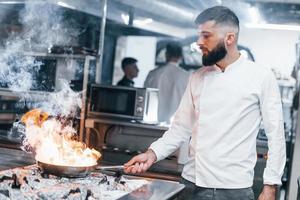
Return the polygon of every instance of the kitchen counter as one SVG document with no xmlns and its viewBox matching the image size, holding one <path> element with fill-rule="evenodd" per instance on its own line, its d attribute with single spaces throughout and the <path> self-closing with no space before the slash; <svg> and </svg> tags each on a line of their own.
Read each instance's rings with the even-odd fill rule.
<svg viewBox="0 0 300 200">
<path fill-rule="evenodd" d="M 127 120 L 108 118 L 94 118 L 90 117 L 92 118 L 87 118 L 85 121 L 85 125 L 87 128 L 91 128 L 95 127 L 95 124 L 98 123 L 108 124 L 115 125 L 120 125 L 133 127 L 149 129 L 152 129 L 164 131 L 168 130 L 169 126 L 167 124 L 157 123 L 148 123 L 135 120 Z"/>
<path fill-rule="evenodd" d="M 17 167 L 27 165 L 36 163 L 35 162 L 35 161 L 31 154 L 29 154 L 18 149 L 2 148 L 0 148 L 0 170 L 3 170 Z"/>
</svg>

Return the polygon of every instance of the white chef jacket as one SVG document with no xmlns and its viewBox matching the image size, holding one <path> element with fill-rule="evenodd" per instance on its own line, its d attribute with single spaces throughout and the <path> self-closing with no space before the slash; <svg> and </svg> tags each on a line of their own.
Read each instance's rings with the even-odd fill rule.
<svg viewBox="0 0 300 200">
<path fill-rule="evenodd" d="M 158 88 L 159 90 L 158 117 L 158 121 L 162 122 L 164 121 L 168 122 L 178 108 L 180 101 L 183 95 L 187 85 L 189 78 L 189 73 L 180 67 L 179 67 L 178 63 L 170 62 L 163 66 L 155 69 L 149 72 L 144 84 L 144 87 L 153 88 Z"/>
<path fill-rule="evenodd" d="M 164 135 L 149 147 L 155 152 L 158 160 L 163 159 L 177 149 L 181 143 L 191 138 L 189 149 L 189 159 L 183 170 L 182 176 L 186 179 L 194 183 L 198 186 L 212 188 L 225 188 L 229 189 L 251 187 L 253 183 L 254 171 L 257 156 L 256 151 L 256 139 L 262 119 L 268 140 L 268 158 L 265 170 L 263 175 L 265 184 L 281 184 L 281 178 L 286 160 L 285 143 L 282 114 L 282 105 L 278 86 L 274 77 L 271 71 L 256 64 L 241 56 L 240 58 L 226 68 L 223 73 L 217 66 L 204 67 L 192 74 L 185 92 L 170 128 Z"/>
</svg>

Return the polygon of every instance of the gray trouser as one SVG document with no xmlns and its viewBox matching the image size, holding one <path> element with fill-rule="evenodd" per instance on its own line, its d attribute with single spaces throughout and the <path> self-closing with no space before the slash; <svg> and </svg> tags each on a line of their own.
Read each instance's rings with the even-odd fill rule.
<svg viewBox="0 0 300 200">
<path fill-rule="evenodd" d="M 195 184 L 186 180 L 182 178 L 181 183 L 182 183 L 186 186 L 185 187 L 181 194 L 179 195 L 178 200 L 254 200 L 254 195 L 253 191 L 251 187 L 247 188 L 237 189 L 229 189 L 209 188 L 205 188 L 196 186 Z"/>
</svg>

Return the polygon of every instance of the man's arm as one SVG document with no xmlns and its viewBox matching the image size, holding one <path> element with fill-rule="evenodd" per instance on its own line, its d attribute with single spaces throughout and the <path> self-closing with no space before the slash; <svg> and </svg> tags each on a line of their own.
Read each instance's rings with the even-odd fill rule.
<svg viewBox="0 0 300 200">
<path fill-rule="evenodd" d="M 281 185 L 281 177 L 282 177 L 286 160 L 286 152 L 284 131 L 282 111 L 282 105 L 278 85 L 274 76 L 271 71 L 266 77 L 263 83 L 261 97 L 260 101 L 260 105 L 264 128 L 268 139 L 268 157 L 263 177 L 264 179 L 264 185 L 263 191 L 258 200 L 271 199 L 275 199 L 276 185 Z"/>
<path fill-rule="evenodd" d="M 193 74 L 187 86 L 178 108 L 174 115 L 174 117 L 169 130 L 165 132 L 163 136 L 155 142 L 151 144 L 152 145 L 148 148 L 153 150 L 157 157 L 157 161 L 161 160 L 165 158 L 175 151 L 183 142 L 189 140 L 191 133 L 195 120 L 194 106 L 192 94 L 192 80 Z M 169 100 L 172 101 L 172 99 Z"/>
<path fill-rule="evenodd" d="M 194 124 L 195 119 L 194 112 L 194 106 L 192 98 L 191 87 L 192 75 L 181 101 L 179 107 L 176 112 L 172 123 L 168 131 L 165 132 L 164 135 L 150 146 L 148 151 L 144 153 L 134 157 L 128 162 L 124 165 L 125 167 L 125 172 L 129 172 L 133 173 L 146 171 L 155 161 L 158 161 L 163 159 L 175 151 L 182 143 L 190 138 L 191 134 L 191 130 Z"/>
</svg>

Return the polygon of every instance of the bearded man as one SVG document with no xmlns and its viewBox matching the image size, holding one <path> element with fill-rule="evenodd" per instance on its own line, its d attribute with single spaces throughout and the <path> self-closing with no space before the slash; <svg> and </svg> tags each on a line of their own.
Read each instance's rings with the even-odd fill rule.
<svg viewBox="0 0 300 200">
<path fill-rule="evenodd" d="M 264 186 L 258 200 L 275 200 L 276 185 L 280 185 L 285 163 L 286 156 L 281 99 L 277 83 L 271 71 L 248 60 L 240 55 L 237 46 L 239 31 L 239 21 L 236 15 L 228 8 L 221 6 L 217 6 L 205 10 L 199 14 L 196 20 L 199 37 L 197 43 L 203 54 L 202 60 L 204 67 L 192 74 L 178 109 L 175 114 L 174 119 L 169 129 L 162 137 L 152 144 L 146 152 L 132 158 L 125 166 L 125 172 L 132 173 L 138 173 L 146 171 L 153 163 L 163 159 L 176 150 L 182 143 L 190 139 L 189 158 L 182 172 L 183 182 L 186 186 L 182 199 L 216 200 L 243 200 L 254 199 L 252 188 L 256 158 L 256 138 L 262 121 L 268 140 L 268 158 L 264 174 Z"/>
</svg>

